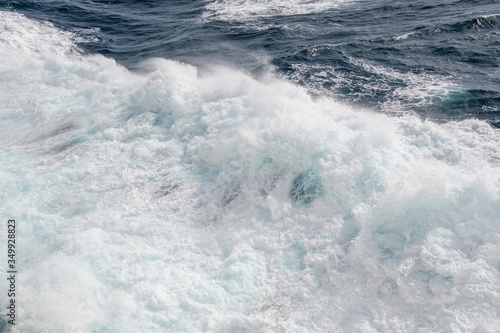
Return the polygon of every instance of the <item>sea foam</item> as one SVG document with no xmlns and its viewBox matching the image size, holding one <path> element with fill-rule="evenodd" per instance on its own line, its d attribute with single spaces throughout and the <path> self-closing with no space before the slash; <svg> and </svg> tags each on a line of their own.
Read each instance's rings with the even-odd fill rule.
<svg viewBox="0 0 500 333">
<path fill-rule="evenodd" d="M 437 124 L 411 116 L 395 117 L 354 109 L 327 98 L 313 100 L 305 89 L 271 76 L 258 81 L 241 72 L 222 67 L 199 73 L 195 67 L 164 59 L 149 59 L 134 73 L 100 55 L 84 55 L 75 45 L 73 35 L 12 12 L 0 12 L 0 88 L 1 200 L 5 216 L 18 221 L 19 321 L 12 332 L 160 332 L 169 331 L 264 332 L 417 331 L 456 332 L 465 331 L 494 332 L 499 323 L 500 287 L 500 136 L 489 124 L 475 119 Z"/>
<path fill-rule="evenodd" d="M 241 28 L 246 28 L 250 27 L 257 30 L 262 30 L 266 25 L 261 22 L 262 19 L 278 16 L 284 16 L 305 15 L 325 12 L 337 7 L 347 1 L 341 0 L 337 0 L 333 1 L 329 0 L 310 1 L 294 0 L 284 1 L 280 0 L 216 0 L 207 2 L 203 16 L 207 20 L 217 20 L 235 23 L 242 23 Z"/>
</svg>

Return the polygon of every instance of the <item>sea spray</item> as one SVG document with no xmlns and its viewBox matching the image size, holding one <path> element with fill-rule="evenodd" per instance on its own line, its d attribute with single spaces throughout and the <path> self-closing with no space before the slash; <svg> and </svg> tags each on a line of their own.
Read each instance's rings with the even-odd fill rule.
<svg viewBox="0 0 500 333">
<path fill-rule="evenodd" d="M 440 125 L 411 116 L 395 118 L 349 107 L 327 98 L 313 100 L 305 89 L 273 76 L 261 81 L 237 71 L 221 67 L 200 74 L 195 67 L 158 57 L 140 64 L 141 71 L 131 72 L 100 55 L 83 55 L 74 44 L 72 35 L 12 12 L 0 12 L 3 24 L 0 33 L 0 53 L 7 61 L 0 64 L 1 85 L 1 199 L 4 209 L 25 225 L 17 236 L 22 247 L 22 273 L 18 277 L 20 319 L 15 323 L 19 332 L 120 331 L 411 331 L 420 329 L 439 331 L 446 327 L 453 331 L 493 330 L 499 304 L 499 266 L 500 140 L 497 131 L 485 122 L 472 119 Z"/>
</svg>

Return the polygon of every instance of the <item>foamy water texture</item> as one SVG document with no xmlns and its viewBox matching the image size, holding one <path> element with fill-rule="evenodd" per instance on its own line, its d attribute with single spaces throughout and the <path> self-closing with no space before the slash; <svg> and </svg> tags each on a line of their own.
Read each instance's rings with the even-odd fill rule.
<svg viewBox="0 0 500 333">
<path fill-rule="evenodd" d="M 345 0 L 323 0 L 315 1 L 293 0 L 227 0 L 217 0 L 212 2 L 207 2 L 205 17 L 223 21 L 236 22 L 243 22 L 248 23 L 263 18 L 277 16 L 285 16 L 311 14 L 323 12 L 336 7 Z"/>
<path fill-rule="evenodd" d="M 378 76 L 378 80 L 371 82 L 364 82 L 363 89 L 355 93 L 351 93 L 351 100 L 357 100 L 362 99 L 369 95 L 368 90 L 378 93 L 384 92 L 392 97 L 380 105 L 379 109 L 385 113 L 399 114 L 414 113 L 416 108 L 424 109 L 429 107 L 430 102 L 453 105 L 453 97 L 462 95 L 467 93 L 463 89 L 441 77 L 433 75 L 416 75 L 409 73 L 404 74 L 391 69 L 375 66 L 369 63 L 350 59 L 353 64 L 362 68 L 367 72 L 372 73 Z M 308 90 L 317 95 L 332 95 L 331 88 L 325 89 L 325 87 L 331 86 L 332 82 L 339 85 L 346 85 L 355 91 L 354 87 L 360 83 L 336 72 L 335 66 L 314 64 L 310 65 L 304 64 L 295 64 L 291 66 L 295 72 L 290 78 L 293 82 L 304 83 L 304 77 L 312 78 L 304 84 Z M 391 89 L 391 84 L 395 81 L 404 82 L 401 86 L 388 93 Z"/>
<path fill-rule="evenodd" d="M 80 54 L 70 34 L 11 12 L 0 12 L 0 145 L 0 185 L 4 217 L 18 220 L 18 321 L 11 332 L 423 332 L 497 332 L 500 303 L 500 133 L 483 121 L 469 120 L 439 125 L 410 116 L 397 118 L 349 108 L 329 99 L 312 100 L 304 89 L 274 77 L 259 82 L 240 72 L 216 67 L 209 73 L 198 73 L 194 67 L 163 59 L 152 59 L 140 65 L 142 72 L 133 73 L 102 56 Z M 1 279 L 0 289 L 6 291 L 6 279 Z M 6 309 L 7 299 L 2 297 L 1 307 Z"/>
</svg>

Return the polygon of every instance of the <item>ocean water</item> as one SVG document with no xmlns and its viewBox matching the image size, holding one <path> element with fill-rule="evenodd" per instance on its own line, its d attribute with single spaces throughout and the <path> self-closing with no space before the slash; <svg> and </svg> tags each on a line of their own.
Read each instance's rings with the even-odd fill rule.
<svg viewBox="0 0 500 333">
<path fill-rule="evenodd" d="M 22 1 L 0 1 L 0 199 L 3 219 L 17 219 L 17 325 L 8 325 L 3 310 L 0 325 L 4 332 L 500 332 L 500 3 L 496 1 L 307 1 L 299 0 L 131 1 Z M 0 279 L 0 308 L 7 308 L 7 279 Z"/>
</svg>

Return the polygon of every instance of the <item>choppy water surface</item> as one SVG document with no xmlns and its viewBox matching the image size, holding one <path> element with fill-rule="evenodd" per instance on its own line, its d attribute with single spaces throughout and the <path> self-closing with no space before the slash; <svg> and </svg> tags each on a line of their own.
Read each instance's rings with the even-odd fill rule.
<svg viewBox="0 0 500 333">
<path fill-rule="evenodd" d="M 135 70 L 141 61 L 154 57 L 173 59 L 201 67 L 223 64 L 258 75 L 271 70 L 305 87 L 314 96 L 330 96 L 349 104 L 395 114 L 415 112 L 424 118 L 440 121 L 474 118 L 483 119 L 497 126 L 500 121 L 498 106 L 500 101 L 500 3 L 496 1 L 400 1 L 366 1 L 362 0 L 314 1 L 227 0 L 207 1 L 79 1 L 10 1 L 5 7 L 39 20 L 48 20 L 63 29 L 75 32 L 80 40 L 76 42 L 88 52 L 104 54 Z"/>
<path fill-rule="evenodd" d="M 494 332 L 500 325 L 500 158 L 499 111 L 500 7 L 497 1 L 400 2 L 396 1 L 79 1 L 0 1 L 0 167 L 1 201 L 5 217 L 18 220 L 18 321 L 10 332 Z"/>
</svg>

